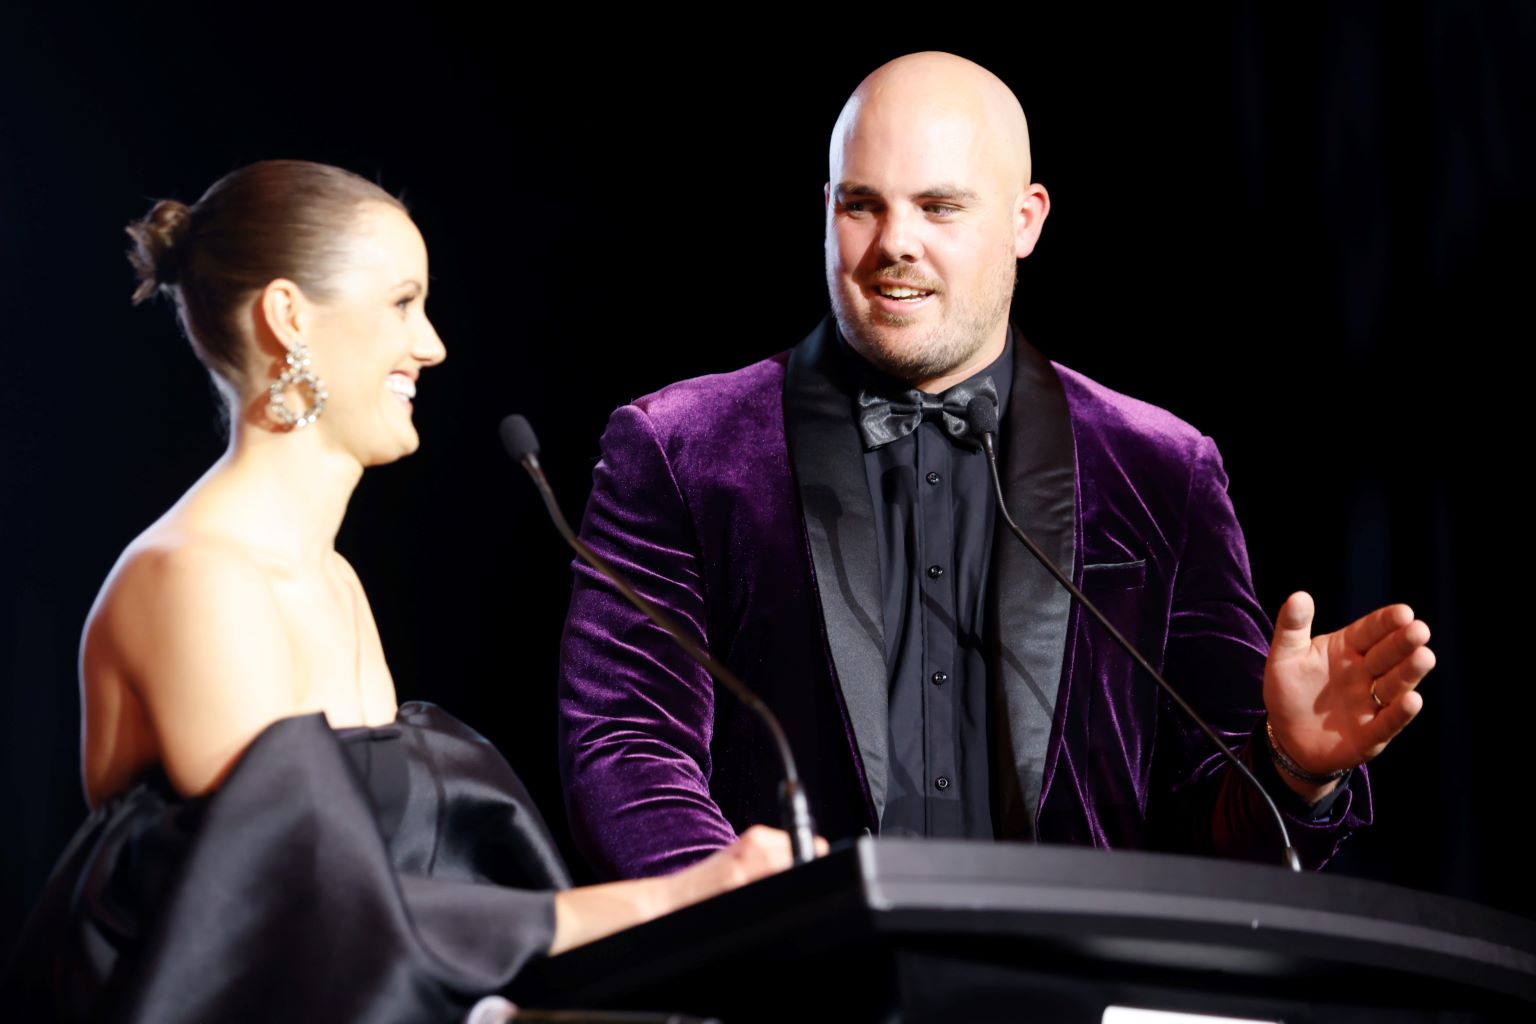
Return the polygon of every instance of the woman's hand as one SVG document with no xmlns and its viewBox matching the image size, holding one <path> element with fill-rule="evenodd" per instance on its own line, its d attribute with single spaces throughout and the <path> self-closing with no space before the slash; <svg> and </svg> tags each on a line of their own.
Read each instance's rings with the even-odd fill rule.
<svg viewBox="0 0 1536 1024">
<path fill-rule="evenodd" d="M 790 867 L 793 862 L 790 836 L 782 830 L 759 825 L 750 828 L 731 845 L 714 853 L 705 860 L 672 875 L 582 887 L 556 894 L 556 933 L 549 955 L 554 955 L 757 880 Z M 816 838 L 817 856 L 827 853 L 826 839 Z"/>
<path fill-rule="evenodd" d="M 753 825 L 730 846 L 720 850 L 705 860 L 665 879 L 675 884 L 675 890 L 671 895 L 675 902 L 664 913 L 744 885 L 791 867 L 793 863 L 791 838 L 786 831 L 762 825 Z M 819 857 L 827 852 L 828 845 L 825 839 L 816 837 L 816 852 Z"/>
</svg>

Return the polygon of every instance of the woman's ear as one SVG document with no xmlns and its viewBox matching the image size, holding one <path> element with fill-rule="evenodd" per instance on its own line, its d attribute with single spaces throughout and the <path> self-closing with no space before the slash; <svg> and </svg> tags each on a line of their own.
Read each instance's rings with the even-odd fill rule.
<svg viewBox="0 0 1536 1024">
<path fill-rule="evenodd" d="M 292 351 L 305 343 L 305 336 L 313 321 L 313 307 L 298 285 L 289 279 L 279 278 L 268 283 L 262 291 L 257 304 L 257 326 L 270 336 L 287 351 Z"/>
</svg>

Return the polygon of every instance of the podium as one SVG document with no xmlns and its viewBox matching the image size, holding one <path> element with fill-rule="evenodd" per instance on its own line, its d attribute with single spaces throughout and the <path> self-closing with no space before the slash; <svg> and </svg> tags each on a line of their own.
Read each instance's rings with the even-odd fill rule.
<svg viewBox="0 0 1536 1024">
<path fill-rule="evenodd" d="M 1098 1024 L 1111 1005 L 1274 1021 L 1307 1022 L 1536 1020 L 1536 922 L 1467 902 L 1349 877 L 1291 873 L 1279 867 L 1170 855 L 1013 844 L 864 838 L 814 862 L 547 960 L 526 969 L 514 995 L 523 1007 L 667 1010 L 738 1021 L 1047 1022 Z"/>
</svg>

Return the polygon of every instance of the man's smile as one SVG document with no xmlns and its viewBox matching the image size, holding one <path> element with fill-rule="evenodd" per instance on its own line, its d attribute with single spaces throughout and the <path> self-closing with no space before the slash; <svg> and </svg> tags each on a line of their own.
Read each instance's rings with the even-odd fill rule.
<svg viewBox="0 0 1536 1024">
<path fill-rule="evenodd" d="M 925 298 L 933 293 L 931 291 L 904 286 L 898 286 L 876 285 L 876 291 L 881 295 L 887 298 L 904 301 L 913 301 Z"/>
</svg>

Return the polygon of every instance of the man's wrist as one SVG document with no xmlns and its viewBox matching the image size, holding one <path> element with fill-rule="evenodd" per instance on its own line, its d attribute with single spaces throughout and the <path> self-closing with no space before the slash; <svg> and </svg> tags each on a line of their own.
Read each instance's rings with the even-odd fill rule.
<svg viewBox="0 0 1536 1024">
<path fill-rule="evenodd" d="M 1277 736 L 1267 715 L 1264 724 L 1264 732 L 1271 764 L 1275 770 L 1275 774 L 1297 797 L 1314 807 L 1333 793 L 1350 773 L 1350 769 L 1342 769 L 1327 773 L 1312 772 L 1297 762 L 1288 752 Z"/>
<path fill-rule="evenodd" d="M 1266 716 L 1264 728 L 1268 747 L 1276 765 L 1286 776 L 1312 787 L 1320 787 L 1335 783 L 1346 774 L 1347 769 L 1340 769 L 1325 773 L 1318 773 L 1308 770 L 1288 754 L 1276 735 L 1271 720 Z"/>
</svg>

